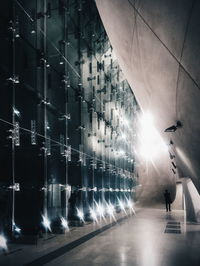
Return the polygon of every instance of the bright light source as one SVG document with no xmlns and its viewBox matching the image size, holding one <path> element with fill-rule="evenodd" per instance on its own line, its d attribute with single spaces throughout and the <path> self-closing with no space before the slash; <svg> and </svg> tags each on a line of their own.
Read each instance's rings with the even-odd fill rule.
<svg viewBox="0 0 200 266">
<path fill-rule="evenodd" d="M 138 149 L 139 153 L 144 159 L 149 160 L 153 159 L 154 157 L 167 150 L 167 147 L 154 125 L 154 120 L 153 116 L 149 113 L 147 112 L 140 117 L 139 124 L 139 140 L 140 144 Z"/>
<path fill-rule="evenodd" d="M 114 212 L 115 210 L 114 211 L 114 206 L 110 203 L 111 204 L 107 204 L 107 212 L 110 216 L 111 217 L 115 220 Z"/>
<path fill-rule="evenodd" d="M 129 200 L 127 202 L 128 207 L 131 208 L 133 207 L 133 203 Z"/>
<path fill-rule="evenodd" d="M 5 250 L 7 250 L 7 242 L 6 238 L 2 235 L 0 235 L 0 248 L 1 248 Z"/>
<path fill-rule="evenodd" d="M 14 77 L 14 82 L 15 84 L 19 84 L 19 77 L 17 76 Z"/>
<path fill-rule="evenodd" d="M 103 218 L 104 219 L 105 219 L 104 214 L 105 214 L 105 210 L 102 204 L 99 203 L 99 204 L 95 201 L 94 201 L 97 207 L 96 210 L 97 215 Z"/>
<path fill-rule="evenodd" d="M 21 233 L 21 229 L 14 223 L 16 222 L 13 222 L 13 230 L 18 233 Z"/>
<path fill-rule="evenodd" d="M 124 211 L 125 214 L 128 214 L 126 212 L 124 203 L 117 197 L 119 204 L 121 210 Z"/>
<path fill-rule="evenodd" d="M 44 227 L 48 229 L 50 231 L 51 231 L 50 222 L 48 218 L 42 215 L 43 221 L 42 223 Z"/>
<path fill-rule="evenodd" d="M 102 207 L 99 203 L 97 206 L 97 214 L 98 212 L 99 216 L 104 217 L 104 213 L 105 211 L 103 207 L 103 205 Z"/>
<path fill-rule="evenodd" d="M 84 222 L 84 213 L 80 210 L 77 208 L 76 207 L 77 211 L 77 216 L 78 216 L 80 220 Z"/>
<path fill-rule="evenodd" d="M 134 203 L 129 199 L 125 199 L 127 200 L 127 205 L 131 212 L 132 211 L 135 215 L 135 211 L 133 207 L 134 207 Z"/>
<path fill-rule="evenodd" d="M 71 186 L 67 184 L 65 188 L 67 191 L 71 192 Z"/>
<path fill-rule="evenodd" d="M 20 111 L 15 108 L 13 108 L 14 115 L 15 114 L 18 116 L 20 116 Z"/>
<path fill-rule="evenodd" d="M 21 229 L 19 227 L 15 226 L 14 230 L 18 233 L 22 232 L 21 231 Z"/>
<path fill-rule="evenodd" d="M 90 213 L 91 217 L 93 220 L 93 221 L 98 222 L 96 213 L 91 207 L 90 209 Z"/>
<path fill-rule="evenodd" d="M 123 122 L 128 128 L 129 124 L 129 121 L 125 118 L 124 117 Z"/>
<path fill-rule="evenodd" d="M 122 202 L 120 200 L 119 203 L 120 207 L 123 211 L 124 207 L 124 206 Z"/>
<path fill-rule="evenodd" d="M 68 222 L 65 218 L 61 217 L 61 224 L 66 231 L 70 231 L 69 230 Z"/>
</svg>

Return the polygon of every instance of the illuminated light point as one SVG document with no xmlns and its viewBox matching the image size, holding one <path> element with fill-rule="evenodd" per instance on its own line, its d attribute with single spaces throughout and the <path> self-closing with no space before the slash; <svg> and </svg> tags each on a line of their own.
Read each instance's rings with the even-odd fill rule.
<svg viewBox="0 0 200 266">
<path fill-rule="evenodd" d="M 15 223 L 14 221 L 13 223 L 13 230 L 18 233 L 22 232 L 21 231 L 21 230 Z"/>
<path fill-rule="evenodd" d="M 97 216 L 94 210 L 90 208 L 90 212 L 91 218 L 94 220 L 92 221 L 98 222 L 97 217 Z"/>
<path fill-rule="evenodd" d="M 99 216 L 104 217 L 104 212 L 105 212 L 103 207 L 100 205 L 98 205 L 97 208 L 97 214 L 98 212 Z"/>
<path fill-rule="evenodd" d="M 21 231 L 21 229 L 15 225 L 14 230 L 18 233 L 22 232 Z"/>
<path fill-rule="evenodd" d="M 135 211 L 133 207 L 133 202 L 129 200 L 127 200 L 127 204 L 129 209 L 135 214 Z"/>
<path fill-rule="evenodd" d="M 127 214 L 125 208 L 124 204 L 123 203 L 123 202 L 118 199 L 119 203 L 120 209 L 126 213 L 124 214 Z"/>
<path fill-rule="evenodd" d="M 140 127 L 138 136 L 140 140 L 139 154 L 147 161 L 155 159 L 155 157 L 158 157 L 158 155 L 164 152 L 167 152 L 167 148 L 162 138 L 157 130 L 154 125 L 154 119 L 152 115 L 148 112 L 147 112 L 140 117 Z"/>
<path fill-rule="evenodd" d="M 19 84 L 19 78 L 16 76 L 14 80 L 15 85 L 16 84 Z"/>
<path fill-rule="evenodd" d="M 5 250 L 7 250 L 7 242 L 6 238 L 2 235 L 0 235 L 0 248 L 1 248 Z"/>
<path fill-rule="evenodd" d="M 96 212 L 98 216 L 103 218 L 104 219 L 105 219 L 104 214 L 105 214 L 105 210 L 102 204 L 99 203 L 99 205 L 95 200 L 96 207 L 97 205 Z"/>
<path fill-rule="evenodd" d="M 16 232 L 20 233 L 21 231 L 21 229 L 17 227 L 15 229 Z"/>
<path fill-rule="evenodd" d="M 76 207 L 77 211 L 77 215 L 82 222 L 84 222 L 84 215 L 82 211 L 77 208 Z"/>
<path fill-rule="evenodd" d="M 67 191 L 71 192 L 71 186 L 67 184 L 65 188 Z"/>
<path fill-rule="evenodd" d="M 48 218 L 42 215 L 43 221 L 42 223 L 44 227 L 50 231 L 51 231 L 50 222 Z"/>
<path fill-rule="evenodd" d="M 18 117 L 20 115 L 20 111 L 19 111 L 15 108 L 13 108 L 14 114 L 16 114 Z"/>
<path fill-rule="evenodd" d="M 63 228 L 67 231 L 69 231 L 69 229 L 68 222 L 65 218 L 61 217 L 61 224 Z"/>
<path fill-rule="evenodd" d="M 115 220 L 116 220 L 114 214 L 114 206 L 111 204 L 107 204 L 107 212 L 110 216 L 111 217 Z"/>
</svg>

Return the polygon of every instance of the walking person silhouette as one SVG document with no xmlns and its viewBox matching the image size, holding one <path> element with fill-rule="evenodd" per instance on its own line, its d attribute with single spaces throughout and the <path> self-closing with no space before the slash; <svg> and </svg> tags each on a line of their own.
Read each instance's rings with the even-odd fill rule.
<svg viewBox="0 0 200 266">
<path fill-rule="evenodd" d="M 167 190 L 166 189 L 164 195 L 166 207 L 166 212 L 171 211 L 171 202 L 172 204 L 171 196 L 170 192 Z"/>
</svg>

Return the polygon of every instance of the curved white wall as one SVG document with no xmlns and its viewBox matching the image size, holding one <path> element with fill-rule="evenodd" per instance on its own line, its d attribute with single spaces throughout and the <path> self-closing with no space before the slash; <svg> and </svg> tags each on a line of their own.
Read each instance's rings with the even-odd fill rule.
<svg viewBox="0 0 200 266">
<path fill-rule="evenodd" d="M 200 192 L 200 117 L 200 66 L 200 2 L 188 0 L 130 0 L 96 0 L 97 7 L 123 71 L 132 88 L 137 99 L 143 111 L 150 111 L 155 118 L 155 125 L 167 143 L 170 139 L 175 143 L 172 147 L 172 151 L 176 156 L 175 160 L 182 176 L 190 176 Z M 156 168 L 161 173 L 156 173 L 153 170 L 147 178 L 145 173 L 142 174 L 148 184 L 150 195 L 153 190 L 153 186 L 163 184 L 170 187 L 174 182 L 169 157 L 163 155 L 163 159 L 156 162 Z M 173 133 L 163 133 L 166 128 L 175 124 L 178 119 L 184 126 Z M 156 187 L 158 192 L 163 187 Z"/>
</svg>

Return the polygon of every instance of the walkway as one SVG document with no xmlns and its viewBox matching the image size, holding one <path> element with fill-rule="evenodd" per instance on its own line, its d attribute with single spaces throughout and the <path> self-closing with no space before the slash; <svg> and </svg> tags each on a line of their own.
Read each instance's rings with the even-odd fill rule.
<svg viewBox="0 0 200 266">
<path fill-rule="evenodd" d="M 186 224 L 184 222 L 183 211 L 174 211 L 170 214 L 166 214 L 163 210 L 155 209 L 142 209 L 137 215 L 136 217 L 132 217 L 118 225 L 101 234 L 70 251 L 64 255 L 54 260 L 46 265 L 59 266 L 65 265 L 70 266 L 82 266 L 103 265 L 113 266 L 119 265 L 123 266 L 127 265 L 140 266 L 200 266 L 200 225 Z"/>
<path fill-rule="evenodd" d="M 200 266 L 200 225 L 184 222 L 184 218 L 183 211 L 173 211 L 169 215 L 162 209 L 158 209 L 142 208 L 137 210 L 137 215 L 128 217 L 112 227 L 106 224 L 102 227 L 106 230 L 100 233 L 97 225 L 89 224 L 82 228 L 81 227 L 72 229 L 70 234 L 66 236 L 59 235 L 47 241 L 36 246 L 32 245 L 29 246 L 16 244 L 10 247 L 10 253 L 5 256 L 0 254 L 0 266 L 16 266 L 29 265 L 40 266 L 38 265 L 61 266 L 91 266 L 95 265 L 104 266 L 182 266 Z"/>
</svg>

